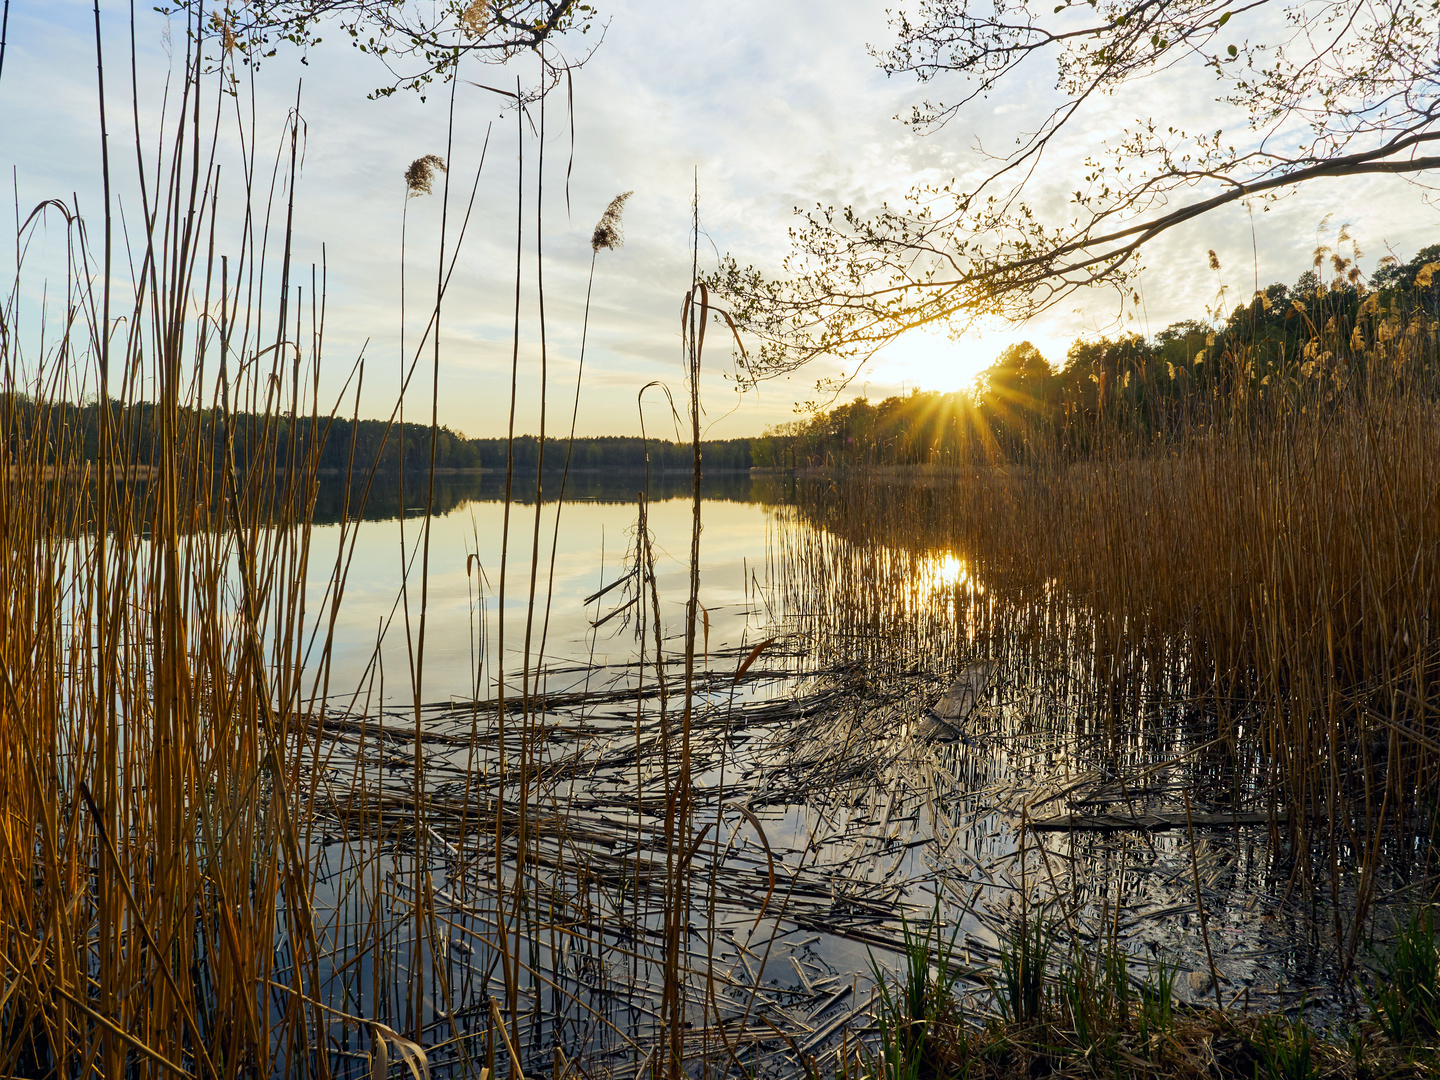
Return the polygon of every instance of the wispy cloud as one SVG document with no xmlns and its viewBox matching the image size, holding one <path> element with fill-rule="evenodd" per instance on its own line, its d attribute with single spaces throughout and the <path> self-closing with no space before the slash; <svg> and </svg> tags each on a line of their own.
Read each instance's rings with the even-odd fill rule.
<svg viewBox="0 0 1440 1080">
<path fill-rule="evenodd" d="M 544 229 L 547 337 L 554 401 L 568 400 L 576 362 L 593 224 L 616 191 L 635 190 L 625 213 L 625 246 L 598 256 L 578 430 L 590 434 L 638 431 L 634 393 L 653 378 L 681 387 L 679 304 L 688 280 L 692 188 L 699 179 L 702 261 L 721 251 L 778 270 L 795 207 L 853 204 L 864 212 L 901 199 L 913 185 L 973 177 L 984 164 L 974 147 L 1003 155 L 1053 101 L 1043 69 L 930 137 L 918 137 L 896 120 L 924 90 L 879 72 L 864 47 L 888 40 L 882 4 L 842 0 L 819 7 L 742 1 L 686 4 L 681 18 L 636 0 L 606 4 L 609 26 L 601 49 L 575 76 L 575 144 L 568 216 L 563 186 L 572 151 L 563 95 L 552 100 L 547 124 Z M 433 300 L 444 176 L 406 207 L 405 168 L 423 154 L 446 156 L 453 212 L 468 194 L 488 131 L 490 143 L 472 220 L 442 320 L 442 421 L 478 436 L 503 431 L 509 387 L 514 264 L 516 124 L 499 97 L 462 84 L 456 92 L 455 147 L 446 151 L 448 87 L 423 102 L 411 95 L 366 101 L 381 72 L 336 38 L 306 58 L 276 57 L 255 83 L 261 159 L 273 155 L 299 79 L 308 131 L 296 201 L 296 258 L 328 267 L 327 345 L 337 383 L 365 347 L 369 411 L 387 413 L 400 373 L 400 225 L 407 211 L 407 347 L 412 347 Z M 1056 362 L 1076 333 L 1124 329 L 1151 333 L 1214 302 L 1215 278 L 1205 270 L 1205 250 L 1216 249 L 1235 296 L 1247 295 L 1254 281 L 1291 280 L 1307 267 L 1316 223 L 1333 210 L 1377 257 L 1389 242 L 1404 255 L 1433 240 L 1440 215 L 1405 181 L 1379 178 L 1305 190 L 1250 214 L 1239 207 L 1174 232 L 1145 255 L 1144 308 L 1136 322 L 1116 326 L 1114 297 L 1101 292 L 1022 328 L 993 328 L 958 344 L 934 333 L 901 343 L 854 383 L 875 397 L 918 384 L 952 388 L 1014 341 L 1028 337 Z M 93 49 L 85 3 L 66 2 L 12 11 L 9 50 L 0 95 L 0 168 L 15 169 L 22 207 L 76 191 L 83 209 L 98 207 Z M 1143 113 L 1209 121 L 1203 86 L 1162 77 L 1103 104 L 1067 144 L 1046 155 L 1033 196 L 1042 213 L 1064 215 L 1085 158 Z M 533 431 L 539 362 L 533 197 L 539 148 L 527 131 L 521 429 Z M 794 401 L 811 398 L 820 368 L 764 387 L 717 425 L 712 435 L 748 434 L 791 416 Z M 143 126 L 153 131 L 170 65 L 158 16 L 141 16 Z M 725 338 L 714 334 L 703 391 L 717 417 L 733 405 Z M 534 58 L 520 58 L 514 71 L 474 73 L 495 86 L 533 72 Z M 226 166 L 221 202 L 241 196 L 238 171 Z M 129 30 L 111 26 L 117 51 Z M 228 240 L 239 233 L 233 217 L 221 231 Z M 234 122 L 224 127 L 233 162 Z"/>
</svg>

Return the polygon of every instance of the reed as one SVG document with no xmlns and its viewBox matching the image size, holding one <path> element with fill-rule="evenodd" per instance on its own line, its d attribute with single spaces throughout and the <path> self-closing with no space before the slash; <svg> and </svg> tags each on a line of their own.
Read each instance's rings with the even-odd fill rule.
<svg viewBox="0 0 1440 1080">
<path fill-rule="evenodd" d="M 224 214 L 214 147 L 220 118 L 233 109 L 247 130 L 246 192 L 256 193 L 253 127 L 226 69 L 209 74 L 192 44 L 178 112 L 156 158 L 134 132 L 144 226 L 119 243 L 107 203 L 99 242 L 75 205 L 44 203 L 25 223 L 3 321 L 0 680 L 0 924 L 7 967 L 0 999 L 0 1072 L 219 1076 L 382 1072 L 393 1055 L 466 1074 L 650 1070 L 655 1076 L 774 1067 L 779 996 L 764 982 L 783 922 L 902 954 L 908 988 L 886 998 L 881 1056 L 841 1059 L 889 1075 L 1001 1068 L 1016 1037 L 976 1044 L 953 1002 L 949 953 L 937 975 L 894 894 L 823 861 L 828 843 L 866 840 L 863 821 L 939 820 L 937 786 L 917 781 L 906 727 L 925 669 L 979 659 L 1029 669 L 1038 713 L 1063 700 L 1067 724 L 1131 749 L 1136 767 L 1177 746 L 1142 707 L 1157 699 L 1185 702 L 1206 726 L 1205 761 L 1271 816 L 1306 888 L 1354 897 L 1333 905 L 1335 939 L 1353 960 L 1390 849 L 1427 836 L 1436 816 L 1435 551 L 1440 539 L 1434 326 L 1415 317 L 1356 340 L 1349 363 L 1293 371 L 1229 410 L 1189 408 L 1165 440 L 1141 439 L 1112 407 L 1078 455 L 1032 431 L 1023 468 L 970 467 L 930 483 L 797 491 L 809 533 L 781 514 L 782 551 L 766 576 L 795 620 L 768 619 L 763 640 L 713 649 L 701 597 L 700 374 L 711 304 L 696 272 L 685 298 L 683 371 L 692 439 L 683 629 L 666 627 L 647 497 L 640 498 L 629 567 L 616 586 L 640 655 L 611 685 L 561 695 L 548 682 L 542 471 L 528 493 L 514 458 L 524 288 L 541 297 L 542 380 L 547 363 L 540 242 L 543 153 L 527 159 L 524 115 L 517 116 L 515 333 L 495 669 L 478 645 L 472 702 L 425 701 L 431 521 L 444 501 L 436 484 L 441 310 L 465 231 L 448 145 L 434 295 L 401 353 L 402 397 L 423 360 L 430 363 L 429 477 L 421 532 L 401 530 L 401 564 L 420 568 L 396 602 L 408 649 L 403 715 L 390 711 L 379 649 L 361 687 L 331 687 L 331 651 L 362 510 L 383 454 L 357 470 L 360 364 L 340 400 L 320 401 L 325 273 L 293 266 L 293 202 L 271 195 Z M 1128 1051 L 1177 1038 L 1172 967 L 1134 996 L 1115 942 L 1056 997 L 1046 975 L 1050 921 L 1022 919 L 1019 938 L 993 951 L 1016 1029 L 1067 1017 Z M 32 327 L 25 242 L 45 221 L 63 222 L 69 247 L 61 309 Z M 314 542 L 324 438 L 348 404 L 352 443 L 333 552 Z M 294 113 L 278 145 L 275 190 L 292 190 L 304 126 Z M 531 502 L 528 575 L 517 584 L 509 530 L 513 504 Z M 765 805 L 806 806 L 787 848 L 768 834 Z M 817 1020 L 792 1068 L 859 1015 Z M 621 196 L 601 218 L 592 249 L 617 245 Z M 425 156 L 405 176 L 407 196 L 428 191 L 437 158 Z M 1273 1030 L 1274 1060 L 1301 1061 L 1299 1034 Z M 1035 858 L 1022 829 L 1018 894 L 1029 902 Z M 792 699 L 743 693 L 764 678 L 800 688 Z M 794 951 L 789 956 L 822 1015 L 841 991 L 814 992 Z M 1424 985 L 1379 1014 L 1416 1016 Z M 306 590 L 322 560 L 330 574 L 318 611 Z M 503 617 L 517 587 L 525 591 L 523 632 Z M 1195 903 L 1205 917 L 1199 861 L 1191 859 Z M 937 544 L 954 563 L 936 577 Z"/>
<path fill-rule="evenodd" d="M 0 1067 L 6 1073 L 90 1069 L 118 1076 L 127 1061 L 146 1073 L 226 1075 L 284 1067 L 328 1071 L 313 1037 L 330 1023 L 311 1003 L 321 961 L 306 780 L 316 751 L 303 737 L 328 669 L 325 639 L 312 654 L 303 583 L 311 554 L 309 516 L 317 481 L 315 460 L 284 451 L 282 432 L 322 428 L 331 412 L 316 400 L 309 378 L 319 357 L 323 277 L 312 277 L 308 326 L 303 286 L 292 287 L 287 225 L 280 297 L 267 296 L 261 281 L 268 255 L 260 238 L 245 230 L 235 271 L 216 251 L 218 167 L 203 156 L 209 110 L 225 105 L 219 78 L 202 79 L 200 56 L 191 49 L 178 115 L 153 172 L 141 153 L 135 184 L 147 213 L 129 251 L 117 246 L 105 205 L 103 242 L 96 248 L 76 205 L 42 203 L 23 225 L 20 250 L 34 229 L 59 223 L 67 240 L 68 285 L 48 327 L 28 324 L 28 268 L 22 256 L 4 309 L 4 475 L 0 487 L 6 613 L 0 624 L 0 743 L 4 748 L 3 930 L 7 960 Z M 237 472 L 228 424 L 195 422 L 248 403 L 256 451 Z M 92 398 L 98 425 L 75 424 L 73 401 Z M 130 295 L 111 295 L 126 261 L 134 270 Z M 298 142 L 298 116 L 286 126 L 287 150 Z M 288 992 L 275 1006 L 271 985 Z"/>
<path fill-rule="evenodd" d="M 1027 652 L 1035 670 L 1079 669 L 1084 681 L 1059 692 L 1117 734 L 1143 727 L 1146 702 L 1181 702 L 1209 720 L 1245 798 L 1273 811 L 1301 878 L 1339 899 L 1349 867 L 1358 873 L 1352 917 L 1331 927 L 1352 961 L 1367 908 L 1376 899 L 1375 868 L 1388 846 L 1413 836 L 1427 852 L 1433 827 L 1440 707 L 1436 686 L 1440 608 L 1440 505 L 1433 480 L 1440 468 L 1436 399 L 1437 343 L 1434 319 L 1420 309 L 1369 344 L 1357 331 L 1354 351 L 1276 381 L 1204 425 L 1188 423 L 1163 439 L 1134 440 L 1119 421 L 1096 437 L 1102 448 L 1078 458 L 1055 445 L 1025 466 L 977 466 L 915 478 L 853 477 L 845 498 L 832 497 L 823 482 L 798 488 L 802 515 L 849 544 L 854 558 L 895 562 L 887 572 L 858 565 L 832 587 L 862 599 L 848 608 L 851 639 L 884 626 L 883 649 L 906 634 L 961 655 Z M 923 616 L 896 608 L 904 577 L 916 580 L 936 550 L 949 552 L 962 570 L 940 609 Z M 1243 367 L 1243 350 L 1228 360 Z"/>
<path fill-rule="evenodd" d="M 144 131 L 131 85 L 135 171 L 124 178 L 145 211 L 120 242 L 111 222 L 110 155 L 103 157 L 103 233 L 72 204 L 44 202 L 21 225 L 13 283 L 0 311 L 0 403 L 3 618 L 0 625 L 0 803 L 5 823 L 0 879 L 6 976 L 0 1002 L 0 1070 L 8 1074 L 329 1075 L 337 1063 L 331 1034 L 407 1040 L 346 1010 L 362 967 L 373 980 L 368 1012 L 413 1033 L 434 1018 L 423 979 L 441 979 L 434 911 L 393 903 L 404 856 L 347 845 L 337 889 L 334 844 L 320 832 L 318 808 L 335 796 L 335 746 L 326 733 L 333 639 L 354 549 L 357 518 L 375 474 L 354 471 L 354 441 L 333 553 L 314 550 L 312 529 L 329 426 L 364 373 L 358 361 L 337 401 L 320 400 L 325 294 L 324 267 L 312 268 L 307 285 L 293 262 L 293 190 L 304 123 L 297 110 L 285 122 L 269 201 L 256 194 L 254 129 L 229 58 L 209 72 L 199 46 L 209 29 L 191 16 L 178 107 L 159 132 Z M 57 224 L 67 243 L 59 304 L 36 314 L 28 297 L 55 284 L 55 267 L 30 265 L 29 240 Z M 215 148 L 230 109 L 247 150 L 241 205 L 226 203 Z M 442 236 L 437 298 L 420 346 L 436 334 L 441 300 L 455 257 Z M 96 12 L 100 130 L 105 131 L 105 44 Z M 307 589 L 317 560 L 333 563 L 317 611 Z M 431 876 L 412 858 L 412 884 L 428 888 Z M 366 784 L 364 763 L 355 759 L 350 791 Z M 363 711 L 365 686 L 344 689 Z"/>
</svg>

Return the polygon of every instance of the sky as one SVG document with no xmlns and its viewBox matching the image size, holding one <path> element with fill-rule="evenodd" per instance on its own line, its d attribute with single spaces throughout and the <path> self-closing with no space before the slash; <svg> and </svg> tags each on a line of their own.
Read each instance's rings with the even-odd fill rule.
<svg viewBox="0 0 1440 1080">
<path fill-rule="evenodd" d="M 509 417 L 514 302 L 517 142 L 525 155 L 526 202 L 516 431 L 538 430 L 541 362 L 538 273 L 543 271 L 547 431 L 568 431 L 584 327 L 584 376 L 574 420 L 579 435 L 639 433 L 669 436 L 676 430 L 659 384 L 683 400 L 680 306 L 690 277 L 692 193 L 698 191 L 702 266 L 725 254 L 777 273 L 797 207 L 896 204 L 914 186 L 974 175 L 983 150 L 1001 153 L 1056 100 L 1052 69 L 1036 65 L 932 135 L 919 136 L 896 118 L 926 93 L 953 96 L 954 86 L 920 88 L 910 77 L 886 77 L 869 51 L 893 40 L 882 0 L 777 3 L 772 0 L 691 0 L 683 6 L 633 0 L 600 0 L 601 25 L 569 50 L 595 49 L 573 78 L 573 138 L 563 90 L 546 107 L 542 172 L 537 110 L 521 136 L 504 98 L 471 83 L 508 87 L 535 77 L 535 58 L 464 69 L 454 97 L 453 149 L 447 153 L 449 88 L 366 100 L 386 73 L 335 34 L 305 57 L 285 52 L 264 64 L 254 78 L 256 141 L 266 176 L 298 92 L 306 132 L 295 200 L 294 256 L 303 282 L 323 260 L 327 285 L 322 399 L 338 396 L 358 356 L 366 361 L 362 414 L 388 416 L 434 295 L 443 195 L 406 197 L 403 172 L 421 154 L 450 157 L 450 241 L 473 183 L 477 196 L 444 304 L 437 410 L 440 422 L 471 436 L 503 436 Z M 1293 282 L 1309 265 L 1317 239 L 1330 244 L 1342 223 L 1360 242 L 1367 272 L 1387 250 L 1405 259 L 1440 237 L 1440 208 L 1430 191 L 1401 177 L 1318 181 L 1252 213 L 1237 205 L 1175 230 L 1146 250 L 1137 320 L 1119 323 L 1112 291 L 1081 294 L 1023 326 L 984 325 L 955 341 L 943 332 L 912 333 L 878 354 L 836 399 L 966 387 L 1007 345 L 1029 339 L 1057 366 L 1077 336 L 1134 331 L 1151 335 L 1177 319 L 1202 318 L 1225 286 L 1228 306 L 1271 281 Z M 100 202 L 92 7 L 77 0 L 12 0 L 0 94 L 0 167 L 12 177 L 18 218 L 47 198 L 77 199 L 88 216 Z M 1181 67 L 1102 101 L 1043 160 L 1032 193 L 1041 211 L 1063 216 L 1086 154 L 1145 116 L 1196 129 L 1232 122 L 1202 73 Z M 815 383 L 838 372 L 823 362 L 739 395 L 725 334 L 709 336 L 701 386 L 707 437 L 744 437 L 796 417 L 797 404 L 820 399 Z M 135 6 L 141 127 L 153 135 L 183 46 L 147 4 Z M 129 123 L 128 8 L 101 3 L 111 124 Z M 33 235 L 20 290 L 35 311 L 57 287 L 44 276 L 62 273 L 63 233 L 47 224 Z M 234 118 L 221 123 L 218 244 L 235 243 L 242 200 Z M 592 229 L 609 200 L 627 190 L 623 247 L 596 256 L 588 323 L 584 321 Z M 406 419 L 429 418 L 428 370 L 405 397 Z M 117 161 L 134 164 L 128 127 L 111 144 Z M 118 180 L 118 201 L 133 218 L 138 196 Z M 405 319 L 401 308 L 402 226 L 405 240 Z M 1220 257 L 1218 274 L 1206 265 L 1210 248 Z M 544 187 L 536 232 L 536 182 Z"/>
</svg>

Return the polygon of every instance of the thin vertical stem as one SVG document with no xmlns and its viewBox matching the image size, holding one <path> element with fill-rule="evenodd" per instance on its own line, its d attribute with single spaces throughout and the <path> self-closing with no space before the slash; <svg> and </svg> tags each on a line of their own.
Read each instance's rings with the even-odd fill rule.
<svg viewBox="0 0 1440 1080">
<path fill-rule="evenodd" d="M 497 940 L 504 972 L 507 1006 L 513 1019 L 518 1010 L 518 951 L 511 955 L 504 910 L 504 792 L 507 779 L 507 722 L 505 674 L 505 605 L 509 539 L 509 525 L 513 498 L 515 419 L 517 396 L 523 261 L 524 167 L 524 114 L 519 77 L 516 81 L 517 150 L 517 196 L 514 314 L 510 397 L 507 427 L 507 457 L 505 491 L 502 516 L 501 561 L 499 569 L 496 666 L 497 674 L 498 796 L 496 800 L 493 840 L 494 848 Z"/>
</svg>

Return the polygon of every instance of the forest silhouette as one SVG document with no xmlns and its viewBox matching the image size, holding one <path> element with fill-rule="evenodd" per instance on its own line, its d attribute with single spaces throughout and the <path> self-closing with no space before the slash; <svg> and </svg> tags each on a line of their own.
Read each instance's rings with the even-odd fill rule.
<svg viewBox="0 0 1440 1080">
<path fill-rule="evenodd" d="M 969 389 L 950 393 L 917 390 L 873 403 L 863 397 L 808 418 L 772 427 L 750 447 L 754 466 L 767 468 L 962 467 L 985 464 L 1023 464 L 1043 453 L 1085 458 L 1107 438 L 1123 436 L 1143 443 L 1176 438 L 1231 418 L 1238 409 L 1255 413 L 1328 379 L 1363 377 L 1374 345 L 1424 331 L 1440 310 L 1440 244 L 1425 247 L 1406 263 L 1386 258 L 1366 285 L 1353 259 L 1327 249 L 1317 250 L 1314 265 L 1293 284 L 1271 283 L 1217 321 L 1182 320 L 1148 338 L 1132 334 L 1075 341 L 1058 371 L 1028 340 L 1008 347 Z"/>
</svg>

